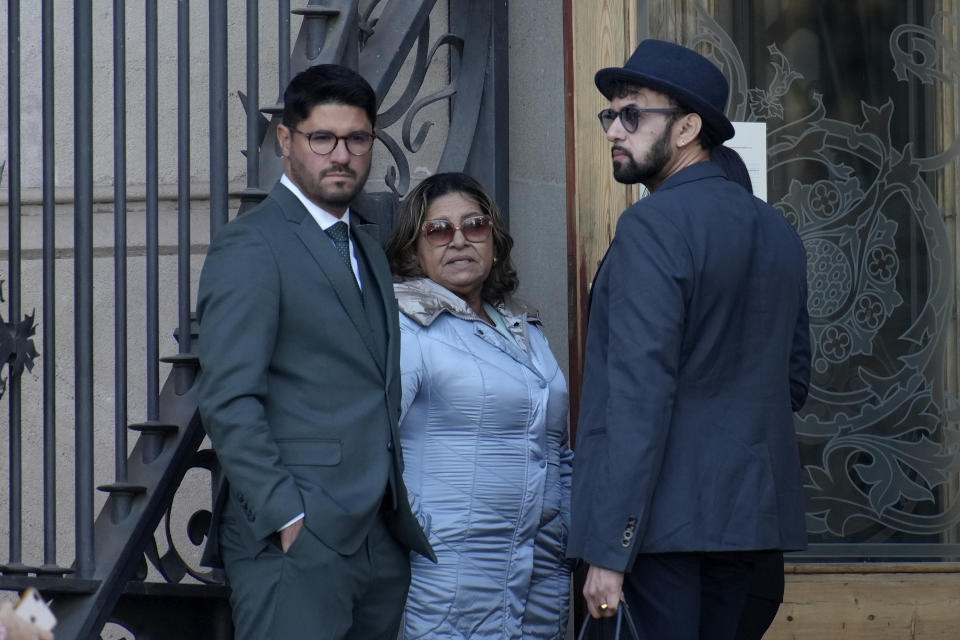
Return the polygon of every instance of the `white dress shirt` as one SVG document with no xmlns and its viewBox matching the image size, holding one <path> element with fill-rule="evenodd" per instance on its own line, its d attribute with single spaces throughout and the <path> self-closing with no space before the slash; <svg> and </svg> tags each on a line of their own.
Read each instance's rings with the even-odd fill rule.
<svg viewBox="0 0 960 640">
<path fill-rule="evenodd" d="M 324 231 L 335 223 L 342 221 L 346 223 L 349 231 L 350 223 L 350 213 L 349 208 L 342 217 L 338 218 L 313 202 L 304 195 L 297 185 L 292 182 L 285 173 L 281 176 L 280 183 L 292 192 L 301 202 L 311 216 Z M 349 250 L 352 269 L 358 285 L 362 286 L 360 279 L 358 263 L 352 235 L 348 234 L 349 242 Z M 305 517 L 305 513 L 301 513 L 279 528 L 278 531 L 286 528 Z"/>
<path fill-rule="evenodd" d="M 340 219 L 320 207 L 304 195 L 297 185 L 290 180 L 287 175 L 283 174 L 279 182 L 292 192 L 303 204 L 311 216 L 324 231 L 337 222 L 344 221 L 350 229 L 350 213 L 349 208 Z M 350 259 L 352 268 L 358 285 L 362 287 L 356 253 L 352 235 L 348 233 Z"/>
</svg>

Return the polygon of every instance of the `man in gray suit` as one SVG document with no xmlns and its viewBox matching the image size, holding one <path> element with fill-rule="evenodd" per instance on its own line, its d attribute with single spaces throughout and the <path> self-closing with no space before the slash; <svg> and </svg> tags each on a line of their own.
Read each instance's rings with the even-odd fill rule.
<svg viewBox="0 0 960 640">
<path fill-rule="evenodd" d="M 212 241 L 200 280 L 198 300 L 201 416 L 221 463 L 226 485 L 215 507 L 209 547 L 220 555 L 229 585 L 237 638 L 395 639 L 409 582 L 409 550 L 434 555 L 408 504 L 397 437 L 400 396 L 398 312 L 386 258 L 377 242 L 359 230 L 349 202 L 361 191 L 370 170 L 377 102 L 370 85 L 352 70 L 336 65 L 318 65 L 296 75 L 285 92 L 283 120 L 276 133 L 284 158 L 284 176 L 262 203 L 223 227 Z"/>
</svg>

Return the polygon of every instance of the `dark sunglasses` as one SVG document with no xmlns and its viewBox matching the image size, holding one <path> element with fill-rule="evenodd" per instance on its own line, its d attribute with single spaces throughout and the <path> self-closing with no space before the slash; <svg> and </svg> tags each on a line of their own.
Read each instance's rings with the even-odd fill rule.
<svg viewBox="0 0 960 640">
<path fill-rule="evenodd" d="M 679 113 L 681 109 L 675 108 L 639 108 L 628 105 L 617 111 L 610 108 L 602 110 L 597 114 L 604 132 L 607 132 L 614 122 L 619 117 L 624 130 L 628 133 L 632 133 L 636 131 L 643 115 L 647 113 L 661 113 L 665 114 L 674 113 Z"/>
<path fill-rule="evenodd" d="M 493 226 L 492 219 L 486 215 L 475 215 L 463 219 L 459 225 L 453 225 L 448 219 L 437 219 L 424 222 L 420 233 L 432 246 L 443 246 L 452 242 L 457 230 L 461 231 L 465 239 L 470 242 L 477 243 L 485 241 L 490 237 Z"/>
</svg>

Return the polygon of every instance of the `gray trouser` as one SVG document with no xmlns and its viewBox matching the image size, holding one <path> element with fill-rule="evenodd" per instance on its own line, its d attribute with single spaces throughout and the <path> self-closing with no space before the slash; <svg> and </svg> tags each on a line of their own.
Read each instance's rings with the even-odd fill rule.
<svg viewBox="0 0 960 640">
<path fill-rule="evenodd" d="M 279 536 L 259 552 L 251 555 L 250 550 L 257 547 L 245 526 L 224 518 L 220 528 L 220 544 L 228 583 L 232 590 L 230 598 L 237 640 L 259 640 L 297 638 L 324 640 L 396 640 L 410 579 L 409 552 L 398 544 L 378 515 L 371 527 L 366 540 L 354 554 L 344 557 L 328 547 L 307 529 L 303 529 L 286 554 L 279 547 Z"/>
</svg>

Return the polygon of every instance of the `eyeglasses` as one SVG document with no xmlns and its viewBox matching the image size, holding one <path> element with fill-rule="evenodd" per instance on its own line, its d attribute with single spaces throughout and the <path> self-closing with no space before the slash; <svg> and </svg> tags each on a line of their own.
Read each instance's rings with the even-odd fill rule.
<svg viewBox="0 0 960 640">
<path fill-rule="evenodd" d="M 628 105 L 617 111 L 610 108 L 602 110 L 597 114 L 604 132 L 607 132 L 614 122 L 619 117 L 624 130 L 628 133 L 636 132 L 643 114 L 650 113 L 679 113 L 681 109 L 675 108 L 639 108 Z"/>
<path fill-rule="evenodd" d="M 483 242 L 490 237 L 493 226 L 492 219 L 486 215 L 477 215 L 463 219 L 459 225 L 453 225 L 448 219 L 435 219 L 424 222 L 420 233 L 432 246 L 443 246 L 452 242 L 457 230 L 461 231 L 466 240 L 473 243 Z"/>
<path fill-rule="evenodd" d="M 292 126 L 291 130 L 302 135 L 307 139 L 310 149 L 316 154 L 323 156 L 328 155 L 333 152 L 341 140 L 343 140 L 349 153 L 356 156 L 366 155 L 371 150 L 375 136 L 367 131 L 356 131 L 349 133 L 345 136 L 338 136 L 329 131 L 320 130 L 308 133 L 302 131 Z"/>
</svg>

